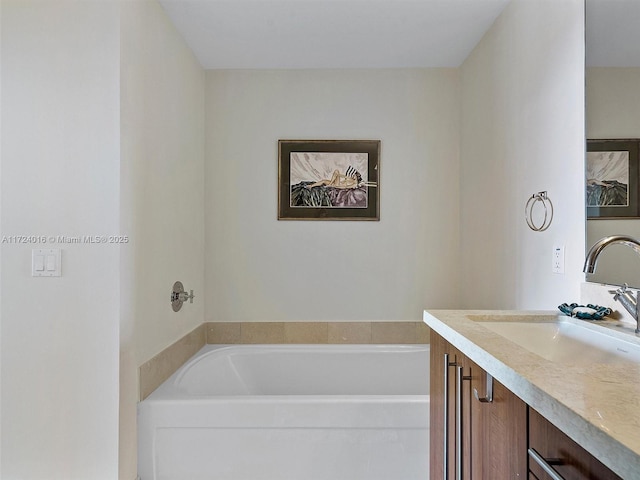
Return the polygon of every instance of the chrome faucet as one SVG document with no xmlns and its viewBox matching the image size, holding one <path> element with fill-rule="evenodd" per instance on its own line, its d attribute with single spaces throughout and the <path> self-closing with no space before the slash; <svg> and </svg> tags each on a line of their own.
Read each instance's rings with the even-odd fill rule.
<svg viewBox="0 0 640 480">
<path fill-rule="evenodd" d="M 609 293 L 614 295 L 614 300 L 619 301 L 632 316 L 633 316 L 637 323 L 637 326 L 635 330 L 636 334 L 640 333 L 640 314 L 640 305 L 638 301 L 638 298 L 634 296 L 632 292 L 628 290 L 628 286 L 629 285 L 625 284 L 616 290 L 610 290 Z"/>
<path fill-rule="evenodd" d="M 620 235 L 615 235 L 602 238 L 593 245 L 586 256 L 583 273 L 594 273 L 596 269 L 597 260 L 602 251 L 610 245 L 615 244 L 620 244 L 625 245 L 633 249 L 636 253 L 640 255 L 640 242 L 632 237 Z M 634 297 L 633 293 L 628 290 L 627 284 L 614 291 L 608 291 L 614 295 L 614 301 L 619 301 L 632 316 L 636 322 L 635 334 L 640 334 L 640 303 L 637 295 Z"/>
</svg>

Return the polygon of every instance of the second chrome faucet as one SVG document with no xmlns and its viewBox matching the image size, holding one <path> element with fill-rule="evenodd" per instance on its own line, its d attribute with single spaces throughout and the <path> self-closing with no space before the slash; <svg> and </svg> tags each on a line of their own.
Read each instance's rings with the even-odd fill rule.
<svg viewBox="0 0 640 480">
<path fill-rule="evenodd" d="M 586 273 L 595 273 L 598 258 L 602 251 L 612 244 L 620 244 L 625 245 L 631 248 L 640 256 L 640 242 L 633 237 L 621 235 L 615 235 L 602 238 L 593 245 L 587 254 L 583 270 Z M 614 300 L 620 302 L 636 322 L 635 334 L 640 334 L 640 303 L 638 300 L 638 295 L 634 296 L 633 292 L 629 290 L 626 284 L 616 290 L 609 292 L 614 295 Z"/>
</svg>

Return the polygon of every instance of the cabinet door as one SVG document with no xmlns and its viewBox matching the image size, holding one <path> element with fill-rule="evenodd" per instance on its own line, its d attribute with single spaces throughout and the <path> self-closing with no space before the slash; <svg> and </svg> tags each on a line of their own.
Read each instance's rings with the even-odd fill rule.
<svg viewBox="0 0 640 480">
<path fill-rule="evenodd" d="M 493 398 L 491 402 L 479 402 L 473 394 L 474 387 L 482 398 L 486 393 L 486 373 L 476 364 L 467 358 L 440 336 L 431 332 L 431 372 L 430 389 L 431 401 L 430 424 L 430 479 L 435 480 L 456 479 L 456 434 L 458 430 L 456 420 L 456 395 L 460 393 L 462 409 L 461 415 L 462 429 L 461 459 L 462 479 L 496 479 L 527 478 L 526 428 L 527 424 L 527 407 L 521 400 L 497 381 L 493 380 Z M 462 383 L 456 374 L 458 366 L 462 366 Z M 448 355 L 449 365 L 445 366 L 445 355 Z M 445 430 L 445 409 L 447 413 L 447 427 Z M 447 463 L 445 464 L 445 450 L 447 454 Z M 444 470 L 448 467 L 447 476 Z"/>
<path fill-rule="evenodd" d="M 471 409 L 471 470 L 475 479 L 527 479 L 527 405 L 519 398 L 499 382 L 492 379 L 492 400 L 481 402 L 472 394 L 470 399 Z M 471 390 L 477 391 L 479 399 L 486 398 L 488 389 L 486 372 L 471 361 L 466 359 L 471 375 Z"/>
<path fill-rule="evenodd" d="M 554 463 L 553 467 L 561 477 L 567 480 L 620 480 L 622 479 L 610 470 L 531 407 L 529 407 L 529 447 L 534 449 L 541 456 L 545 459 L 550 460 Z M 539 480 L 552 480 L 532 458 L 529 462 L 529 469 Z"/>
</svg>

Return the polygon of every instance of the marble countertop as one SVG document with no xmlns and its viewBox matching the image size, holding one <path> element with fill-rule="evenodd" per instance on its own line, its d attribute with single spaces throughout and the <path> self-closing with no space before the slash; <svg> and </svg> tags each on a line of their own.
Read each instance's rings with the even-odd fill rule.
<svg viewBox="0 0 640 480">
<path fill-rule="evenodd" d="M 549 312 L 446 310 L 429 310 L 424 312 L 424 321 L 427 325 L 564 432 L 617 474 L 626 480 L 640 479 L 640 365 L 632 362 L 603 364 L 585 362 L 561 363 L 548 360 L 531 352 L 502 336 L 482 326 L 481 318 L 488 318 L 492 321 L 513 321 L 515 316 L 520 321 L 552 321 L 560 312 Z M 610 328 L 617 330 L 616 335 L 627 327 L 613 321 L 604 323 Z"/>
</svg>

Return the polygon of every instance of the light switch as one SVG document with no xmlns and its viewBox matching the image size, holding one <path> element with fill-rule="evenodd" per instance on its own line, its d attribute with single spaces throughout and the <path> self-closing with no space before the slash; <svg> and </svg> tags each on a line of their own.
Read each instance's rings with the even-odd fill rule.
<svg viewBox="0 0 640 480">
<path fill-rule="evenodd" d="M 44 269 L 44 256 L 42 255 L 36 255 L 32 258 L 34 263 L 33 267 L 35 271 L 42 272 Z"/>
<path fill-rule="evenodd" d="M 47 255 L 46 260 L 46 270 L 50 272 L 55 272 L 57 264 L 55 255 Z"/>
<path fill-rule="evenodd" d="M 32 252 L 32 276 L 41 277 L 57 277 L 61 276 L 61 249 L 34 249 Z"/>
</svg>

